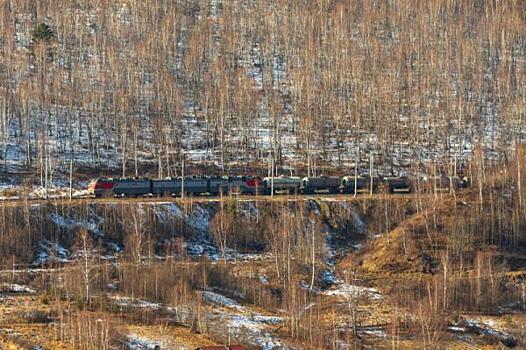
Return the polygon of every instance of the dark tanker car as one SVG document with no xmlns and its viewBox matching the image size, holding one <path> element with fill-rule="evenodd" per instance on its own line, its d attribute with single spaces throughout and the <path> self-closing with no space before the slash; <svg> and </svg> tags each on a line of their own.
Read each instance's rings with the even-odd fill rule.
<svg viewBox="0 0 526 350">
<path fill-rule="evenodd" d="M 407 177 L 386 177 L 388 178 L 384 178 L 384 183 L 386 190 L 390 193 L 409 193 L 413 191 L 413 183 L 411 178 Z"/>
<path fill-rule="evenodd" d="M 383 182 L 379 177 L 375 176 L 363 175 L 365 176 L 346 176 L 341 179 L 341 185 L 342 193 L 347 194 L 378 192 L 380 187 Z"/>
<path fill-rule="evenodd" d="M 301 194 L 307 194 L 324 193 L 335 194 L 340 193 L 340 187 L 341 181 L 339 177 L 333 176 L 322 176 L 318 177 L 303 177 L 301 185 Z"/>
<path fill-rule="evenodd" d="M 286 193 L 291 194 L 296 194 L 300 192 L 301 182 L 302 182 L 300 177 L 290 176 L 292 177 L 286 177 L 283 176 L 279 177 L 267 177 L 262 180 L 263 188 L 262 193 L 267 195 L 274 194 Z"/>
</svg>

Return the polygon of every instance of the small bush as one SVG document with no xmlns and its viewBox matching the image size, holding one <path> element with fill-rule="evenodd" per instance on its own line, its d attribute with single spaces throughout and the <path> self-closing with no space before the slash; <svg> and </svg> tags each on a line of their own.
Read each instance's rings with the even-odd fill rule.
<svg viewBox="0 0 526 350">
<path fill-rule="evenodd" d="M 22 314 L 22 318 L 28 323 L 48 323 L 52 321 L 52 319 L 49 313 L 45 311 L 36 309 L 38 310 L 33 310 L 26 312 Z"/>
<path fill-rule="evenodd" d="M 1 191 L 0 192 L 0 196 L 8 197 L 12 197 L 19 196 L 19 192 L 18 189 L 14 188 L 8 188 Z"/>
<path fill-rule="evenodd" d="M 50 26 L 44 23 L 39 23 L 33 32 L 33 39 L 35 42 L 44 41 L 50 41 L 54 36 L 55 35 L 53 31 Z"/>
</svg>

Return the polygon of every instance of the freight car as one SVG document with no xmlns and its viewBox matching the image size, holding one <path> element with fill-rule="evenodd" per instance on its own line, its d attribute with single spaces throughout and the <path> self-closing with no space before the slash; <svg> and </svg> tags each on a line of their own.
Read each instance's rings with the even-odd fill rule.
<svg viewBox="0 0 526 350">
<path fill-rule="evenodd" d="M 246 176 L 236 176 L 234 177 L 218 176 L 216 177 L 210 177 L 208 185 L 208 192 L 212 195 L 226 194 L 230 193 L 241 194 L 254 194 L 258 193 L 262 186 L 262 182 L 260 178 L 256 177 Z"/>
<path fill-rule="evenodd" d="M 339 177 L 331 176 L 323 176 L 319 177 L 304 177 L 302 180 L 300 189 L 302 194 L 326 193 L 333 194 L 340 193 L 340 187 L 341 181 Z"/>
<path fill-rule="evenodd" d="M 445 193 L 462 188 L 468 187 L 469 183 L 466 177 L 462 178 L 457 176 L 433 176 L 429 177 L 425 176 L 420 179 L 420 189 L 424 192 L 440 192 Z"/>
<path fill-rule="evenodd" d="M 253 176 L 239 176 L 235 177 L 231 177 L 230 185 L 229 190 L 231 193 L 250 194 L 256 194 L 261 192 L 262 186 L 262 182 L 261 178 Z"/>
<path fill-rule="evenodd" d="M 302 182 L 301 178 L 292 176 L 288 177 L 280 176 L 282 177 L 265 177 L 263 180 L 263 194 L 280 193 L 285 193 L 294 194 L 299 193 Z"/>
<path fill-rule="evenodd" d="M 113 193 L 117 196 L 135 196 L 135 197 L 147 195 L 151 192 L 151 180 L 144 178 L 134 178 L 132 179 L 119 179 L 119 181 L 116 181 L 113 189 Z"/>
<path fill-rule="evenodd" d="M 383 181 L 385 189 L 390 193 L 409 193 L 413 191 L 413 187 L 412 180 L 408 177 L 385 177 Z"/>
<path fill-rule="evenodd" d="M 342 178 L 341 183 L 341 192 L 346 194 L 363 193 L 367 193 L 371 192 L 371 185 L 372 187 L 372 192 L 377 192 L 381 181 L 379 177 L 373 176 L 372 178 L 368 175 L 360 176 L 356 176 L 346 176 Z"/>
<path fill-rule="evenodd" d="M 208 187 L 208 192 L 213 195 L 216 195 L 228 193 L 230 186 L 230 182 L 228 177 L 216 176 L 217 177 L 213 177 L 209 178 Z"/>
<path fill-rule="evenodd" d="M 352 194 L 362 192 L 367 189 L 367 184 L 365 178 L 362 176 L 346 176 L 342 178 L 341 183 L 342 192 L 346 194 Z"/>
</svg>

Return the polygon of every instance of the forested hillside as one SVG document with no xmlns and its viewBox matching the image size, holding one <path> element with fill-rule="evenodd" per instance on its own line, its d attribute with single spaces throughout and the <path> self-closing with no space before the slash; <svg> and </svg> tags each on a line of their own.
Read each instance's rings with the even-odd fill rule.
<svg viewBox="0 0 526 350">
<path fill-rule="evenodd" d="M 263 350 L 294 349 L 523 349 L 526 345 L 526 0 L 0 0 L 0 349 L 85 350 L 190 350 L 209 345 L 240 344 L 243 348 Z M 219 178 L 211 175 L 246 175 Z"/>
<path fill-rule="evenodd" d="M 378 170 L 384 173 L 423 169 L 437 164 L 446 172 L 463 163 L 478 146 L 490 160 L 509 156 L 516 143 L 526 141 L 526 2 L 519 0 L 497 1 L 415 1 L 163 0 L 148 1 L 128 0 L 109 1 L 97 0 L 1 0 L 0 27 L 0 161 L 10 170 L 27 168 L 50 172 L 73 165 L 100 168 L 107 173 L 141 174 L 147 170 L 158 176 L 178 174 L 182 160 L 216 167 L 218 174 L 253 165 L 266 169 L 272 162 L 282 171 L 303 169 L 320 173 L 339 165 L 343 172 L 358 161 L 360 167 L 368 168 L 371 155 Z"/>
</svg>

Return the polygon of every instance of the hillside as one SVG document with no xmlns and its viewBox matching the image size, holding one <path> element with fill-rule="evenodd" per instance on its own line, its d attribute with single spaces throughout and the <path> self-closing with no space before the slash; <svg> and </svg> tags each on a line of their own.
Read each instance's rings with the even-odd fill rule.
<svg viewBox="0 0 526 350">
<path fill-rule="evenodd" d="M 526 1 L 395 0 L 0 0 L 0 349 L 47 350 L 191 350 L 207 345 L 239 344 L 249 350 L 313 349 L 524 349 L 526 340 Z M 188 191 L 189 177 L 172 178 L 165 189 L 152 190 L 163 181 L 149 181 L 184 175 L 216 175 L 295 176 L 295 188 L 282 188 L 274 195 L 275 183 L 248 176 L 236 183 L 227 178 L 213 190 L 210 177 L 205 179 L 206 189 Z M 311 177 L 334 175 L 330 186 L 315 189 Z M 143 180 L 143 192 L 115 192 L 118 185 L 134 186 Z M 86 191 L 91 179 L 103 176 L 127 178 L 92 181 L 92 196 Z M 253 194 L 239 190 L 248 177 Z M 394 193 L 397 180 L 409 194 Z M 356 175 L 350 188 L 346 175 Z"/>
<path fill-rule="evenodd" d="M 472 2 L 434 0 L 416 3 L 412 1 L 383 2 L 326 0 L 309 2 L 283 1 L 159 0 L 152 4 L 137 0 L 101 1 L 63 1 L 6 0 L 2 2 L 0 53 L 0 159 L 8 171 L 36 170 L 42 184 L 51 185 L 53 178 L 68 172 L 70 161 L 77 171 L 87 166 L 110 175 L 129 174 L 171 175 L 180 173 L 182 159 L 215 173 L 239 172 L 252 167 L 264 173 L 271 162 L 281 171 L 346 172 L 357 162 L 360 169 L 368 170 L 371 157 L 376 171 L 386 174 L 420 170 L 432 173 L 434 166 L 451 173 L 451 167 L 465 165 L 477 145 L 491 160 L 507 157 L 515 145 L 526 140 L 524 124 L 525 102 L 526 23 L 524 1 Z"/>
<path fill-rule="evenodd" d="M 156 343 L 167 349 L 191 348 L 199 344 L 237 342 L 254 349 L 383 348 L 417 349 L 522 347 L 524 343 L 526 254 L 524 192 L 517 192 L 517 178 L 511 171 L 504 176 L 498 168 L 485 171 L 485 180 L 453 195 L 444 193 L 418 193 L 414 195 L 332 196 L 241 200 L 233 196 L 214 201 L 199 199 L 137 200 L 29 202 L 3 206 L 0 217 L 1 297 L 0 339 L 16 344 L 68 349 L 88 340 L 71 330 L 91 328 L 94 322 L 103 322 L 102 334 L 93 335 L 99 342 L 86 350 L 106 346 L 129 349 L 152 348 Z"/>
</svg>

